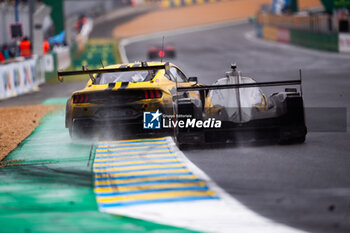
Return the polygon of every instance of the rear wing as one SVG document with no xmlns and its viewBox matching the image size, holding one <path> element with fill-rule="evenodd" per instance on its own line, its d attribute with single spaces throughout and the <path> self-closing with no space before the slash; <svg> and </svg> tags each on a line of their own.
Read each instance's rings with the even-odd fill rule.
<svg viewBox="0 0 350 233">
<path fill-rule="evenodd" d="M 168 62 L 163 65 L 154 65 L 148 66 L 146 62 L 143 62 L 139 64 L 135 64 L 131 66 L 126 65 L 122 65 L 118 68 L 114 68 L 98 69 L 88 70 L 86 66 L 85 68 L 83 65 L 83 70 L 75 71 L 58 71 L 57 73 L 59 82 L 63 82 L 64 81 L 63 77 L 66 76 L 71 76 L 78 75 L 89 74 L 91 79 L 93 80 L 92 74 L 110 73 L 119 72 L 137 71 L 150 70 L 158 70 L 162 69 L 169 70 L 170 67 Z"/>
<path fill-rule="evenodd" d="M 269 86 L 280 86 L 295 85 L 299 85 L 301 86 L 302 81 L 300 80 L 286 80 L 288 81 L 283 81 L 265 82 L 249 83 L 235 84 L 215 85 L 191 86 L 193 87 L 178 87 L 177 90 L 178 92 L 195 91 L 205 91 L 223 89 L 239 88 L 243 88 Z"/>
<path fill-rule="evenodd" d="M 274 81 L 270 82 L 266 82 L 246 83 L 239 83 L 240 73 L 237 69 L 237 65 L 234 63 L 235 64 L 231 64 L 231 66 L 232 72 L 227 72 L 226 75 L 227 78 L 231 76 L 236 77 L 236 84 L 211 85 L 201 85 L 189 87 L 177 87 L 177 92 L 196 91 L 207 92 L 211 90 L 227 89 L 231 89 L 233 88 L 237 89 L 241 88 L 258 87 L 279 86 L 296 85 L 300 85 L 300 91 L 302 96 L 302 78 L 301 69 L 299 69 L 299 80 Z"/>
<path fill-rule="evenodd" d="M 299 80 L 293 80 L 281 81 L 267 82 L 249 83 L 235 84 L 213 85 L 194 86 L 190 87 L 177 87 L 177 92 L 195 91 L 199 91 L 200 95 L 200 98 L 202 102 L 202 107 L 204 107 L 205 102 L 205 98 L 210 90 L 230 89 L 234 88 L 238 90 L 236 94 L 236 98 L 238 102 L 239 113 L 240 119 L 242 118 L 241 113 L 241 101 L 239 91 L 240 88 L 258 87 L 279 86 L 296 85 L 300 85 L 300 93 L 302 97 L 302 85 L 301 87 L 302 82 L 301 79 Z"/>
<path fill-rule="evenodd" d="M 231 76 L 236 77 L 236 84 L 209 85 L 195 85 L 191 87 L 177 87 L 177 92 L 196 91 L 200 92 L 200 98 L 202 102 L 202 107 L 205 108 L 205 102 L 207 94 L 210 90 L 231 89 L 237 89 L 235 98 L 236 98 L 238 104 L 238 108 L 239 120 L 243 119 L 242 118 L 241 103 L 240 88 L 262 87 L 279 86 L 296 85 L 300 85 L 300 93 L 302 97 L 302 81 L 301 70 L 299 70 L 299 74 L 300 78 L 299 80 L 293 80 L 279 81 L 267 82 L 245 83 L 239 83 L 240 77 L 240 73 L 237 69 L 237 64 L 231 64 L 232 72 L 227 72 L 225 77 L 229 78 Z"/>
</svg>

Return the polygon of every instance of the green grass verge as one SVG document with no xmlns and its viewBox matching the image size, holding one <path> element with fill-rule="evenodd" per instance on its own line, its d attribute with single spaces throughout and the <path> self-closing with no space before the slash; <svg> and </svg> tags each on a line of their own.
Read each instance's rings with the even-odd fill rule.
<svg viewBox="0 0 350 233">
<path fill-rule="evenodd" d="M 42 119 L 40 124 L 29 137 L 24 140 L 15 150 L 10 153 L 0 167 L 0 232 L 4 233 L 35 232 L 107 232 L 134 233 L 157 232 L 193 232 L 188 230 L 141 220 L 99 212 L 93 190 L 93 175 L 92 168 L 94 157 L 94 145 L 87 143 L 76 143 L 72 142 L 67 131 L 64 127 L 65 110 L 61 109 L 48 114 Z M 65 102 L 65 98 L 46 100 L 44 104 L 61 104 Z"/>
</svg>

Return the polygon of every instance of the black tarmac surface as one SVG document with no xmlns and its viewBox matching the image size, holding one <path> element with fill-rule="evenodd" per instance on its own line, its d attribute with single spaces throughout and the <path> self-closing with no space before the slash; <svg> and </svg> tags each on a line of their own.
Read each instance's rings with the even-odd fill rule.
<svg viewBox="0 0 350 233">
<path fill-rule="evenodd" d="M 248 38 L 254 27 L 248 24 L 245 24 L 197 32 L 180 34 L 166 37 L 166 42 L 176 46 L 177 59 L 172 61 L 180 67 L 188 76 L 198 76 L 200 82 L 210 84 L 228 72 L 230 63 L 236 62 L 243 75 L 250 76 L 259 81 L 269 81 L 299 79 L 298 69 L 303 69 L 303 86 L 304 102 L 307 109 L 307 123 L 310 129 L 305 144 L 297 145 L 245 145 L 226 148 L 206 149 L 193 149 L 184 152 L 187 157 L 202 169 L 225 190 L 246 206 L 259 214 L 292 227 L 312 232 L 350 232 L 350 112 L 350 55 L 346 56 L 334 53 L 322 52 L 289 46 Z M 146 60 L 148 47 L 161 41 L 161 37 L 131 44 L 126 47 L 126 52 L 130 62 L 135 61 Z M 332 116 L 332 107 L 336 107 L 347 114 L 339 117 Z M 284 90 L 275 88 L 263 90 L 268 93 Z M 328 126 L 328 132 L 319 132 L 323 126 Z M 326 109 L 316 111 L 312 107 L 322 107 Z M 344 132 L 329 132 L 333 129 L 339 129 Z M 313 122 L 322 119 L 315 126 Z"/>
</svg>

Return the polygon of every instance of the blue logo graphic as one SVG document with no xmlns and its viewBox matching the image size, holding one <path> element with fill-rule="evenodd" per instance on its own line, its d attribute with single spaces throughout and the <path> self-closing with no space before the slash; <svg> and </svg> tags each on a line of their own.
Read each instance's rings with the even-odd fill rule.
<svg viewBox="0 0 350 233">
<path fill-rule="evenodd" d="M 161 117 L 162 113 L 158 112 L 160 111 L 158 110 L 155 112 L 144 112 L 143 115 L 143 128 L 146 129 L 160 129 L 161 127 Z"/>
</svg>

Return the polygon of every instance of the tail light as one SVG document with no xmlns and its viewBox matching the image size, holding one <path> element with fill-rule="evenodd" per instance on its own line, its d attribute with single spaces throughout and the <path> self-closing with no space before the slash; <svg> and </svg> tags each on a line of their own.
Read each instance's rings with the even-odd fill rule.
<svg viewBox="0 0 350 233">
<path fill-rule="evenodd" d="M 78 95 L 74 95 L 73 98 L 73 103 L 88 103 L 89 98 L 87 94 L 80 94 Z"/>
<path fill-rule="evenodd" d="M 162 50 L 160 50 L 158 54 L 160 56 L 158 57 L 162 57 L 161 58 L 165 56 L 165 52 Z"/>
<path fill-rule="evenodd" d="M 144 93 L 144 98 L 147 99 L 161 98 L 162 96 L 162 92 L 158 90 L 145 90 Z"/>
</svg>

